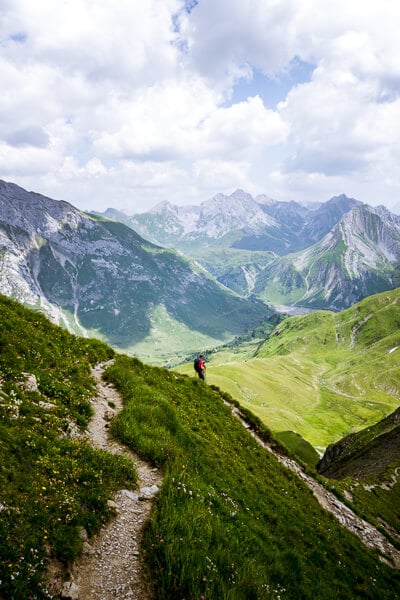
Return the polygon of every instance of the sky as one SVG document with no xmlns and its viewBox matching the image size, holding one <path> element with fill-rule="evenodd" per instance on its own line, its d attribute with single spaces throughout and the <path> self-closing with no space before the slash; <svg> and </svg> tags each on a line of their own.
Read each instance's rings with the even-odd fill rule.
<svg viewBox="0 0 400 600">
<path fill-rule="evenodd" d="M 372 205 L 383 204 L 400 214 L 400 1 L 394 0 L 169 0 L 0 0 L 0 178 L 57 199 L 63 199 L 84 210 L 103 210 L 112 206 L 132 213 L 145 211 L 165 199 L 176 205 L 199 204 L 218 193 L 229 194 L 239 187 L 255 196 L 262 193 L 278 200 L 305 202 L 325 201 L 341 192 Z"/>
</svg>

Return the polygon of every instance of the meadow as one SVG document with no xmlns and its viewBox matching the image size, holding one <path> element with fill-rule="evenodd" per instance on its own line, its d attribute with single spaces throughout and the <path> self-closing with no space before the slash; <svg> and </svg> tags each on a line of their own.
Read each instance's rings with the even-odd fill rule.
<svg viewBox="0 0 400 600">
<path fill-rule="evenodd" d="M 114 358 L 114 364 L 106 369 L 105 378 L 117 387 L 124 399 L 124 410 L 112 421 L 111 434 L 163 471 L 164 477 L 141 547 L 157 599 L 184 598 L 209 600 L 222 598 L 230 600 L 281 598 L 328 600 L 362 598 L 391 599 L 400 595 L 400 581 L 395 573 L 320 507 L 308 488 L 255 441 L 232 414 L 226 403 L 236 402 L 227 392 L 171 370 L 144 365 L 138 359 L 116 354 L 100 341 L 78 338 L 49 323 L 43 316 L 0 296 L 0 596 L 11 600 L 56 598 L 58 582 L 47 579 L 48 567 L 55 561 L 66 570 L 82 550 L 82 528 L 92 537 L 114 514 L 108 503 L 117 489 L 134 487 L 138 477 L 126 459 L 92 449 L 83 433 L 92 413 L 90 401 L 96 389 L 90 370 L 96 363 Z M 245 413 L 264 440 L 272 440 L 270 430 L 253 413 Z M 352 342 L 354 329 L 350 321 L 343 321 L 342 333 L 349 329 Z M 285 339 L 296 347 L 296 335 L 289 331 Z M 289 327 L 286 320 L 277 327 Z"/>
<path fill-rule="evenodd" d="M 91 366 L 102 360 L 109 360 L 115 353 L 102 342 L 74 337 L 62 329 L 52 325 L 44 316 L 27 310 L 8 299 L 0 296 L 0 595 L 10 600 L 51 598 L 59 582 L 47 582 L 46 575 L 49 564 L 54 561 L 66 567 L 82 550 L 80 530 L 84 529 L 92 536 L 113 514 L 107 503 L 113 492 L 124 486 L 135 486 L 137 477 L 130 463 L 124 459 L 107 453 L 94 450 L 86 441 L 83 433 L 91 415 L 90 400 L 96 388 L 90 373 Z"/>
<path fill-rule="evenodd" d="M 216 385 L 229 393 L 244 406 L 251 410 L 276 434 L 288 430 L 298 434 L 320 451 L 330 444 L 354 431 L 358 431 L 380 420 L 397 407 L 400 390 L 400 370 L 398 356 L 400 344 L 400 291 L 396 290 L 368 298 L 338 315 L 327 310 L 289 318 L 277 326 L 267 339 L 254 342 L 250 352 L 248 343 L 243 348 L 227 349 L 208 355 L 207 380 L 210 385 Z M 192 364 L 188 363 L 177 368 L 181 373 L 193 374 Z"/>
<path fill-rule="evenodd" d="M 156 597 L 163 600 L 174 598 L 225 598 L 229 599 L 300 598 L 309 599 L 392 598 L 400 592 L 400 582 L 381 562 L 322 509 L 308 488 L 255 441 L 232 414 L 223 401 L 232 401 L 229 395 L 192 377 L 186 377 L 167 370 L 148 367 L 137 360 L 119 356 L 106 373 L 106 378 L 115 384 L 125 399 L 125 407 L 113 423 L 112 432 L 121 441 L 163 470 L 164 482 L 145 534 L 144 546 Z M 269 430 L 253 417 L 259 433 L 270 440 Z"/>
</svg>

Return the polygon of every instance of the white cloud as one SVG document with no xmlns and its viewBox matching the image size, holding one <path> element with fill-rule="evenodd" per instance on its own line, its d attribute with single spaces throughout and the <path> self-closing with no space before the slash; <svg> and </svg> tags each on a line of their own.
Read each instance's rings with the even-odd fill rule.
<svg viewBox="0 0 400 600">
<path fill-rule="evenodd" d="M 193 176 L 197 186 L 208 196 L 213 194 L 216 189 L 248 188 L 250 184 L 249 175 L 249 171 L 250 167 L 249 163 L 244 162 L 222 161 L 216 161 L 204 159 L 195 162 L 193 166 Z"/>
<path fill-rule="evenodd" d="M 157 86 L 145 90 L 129 104 L 121 106 L 120 127 L 114 132 L 102 132 L 93 145 L 101 152 L 112 157 L 154 160 L 190 159 L 228 157 L 236 158 L 259 151 L 265 146 L 281 143 L 287 136 L 288 128 L 279 115 L 265 108 L 260 98 L 256 97 L 229 107 L 218 106 L 218 99 L 201 81 L 194 79 L 189 82 L 185 81 L 166 85 L 161 88 Z"/>
<path fill-rule="evenodd" d="M 136 0 L 69 0 L 57 2 L 50 0 L 16 0 L 4 4 L 1 32 L 6 54 L 22 64 L 27 60 L 21 46 L 29 49 L 29 62 L 40 62 L 60 69 L 67 74 L 81 73 L 89 80 L 98 81 L 106 79 L 118 80 L 120 85 L 128 86 L 151 81 L 175 65 L 175 49 L 171 43 L 176 37 L 171 21 L 171 15 L 181 8 L 181 0 L 153 0 L 144 2 Z M 23 44 L 15 40 L 16 34 L 26 36 Z"/>
<path fill-rule="evenodd" d="M 260 151 L 264 147 L 284 142 L 288 133 L 288 127 L 278 114 L 265 108 L 261 99 L 257 96 L 248 98 L 246 102 L 240 102 L 228 108 L 219 108 L 204 122 L 203 133 L 208 142 L 207 147 L 215 146 L 221 156 L 249 156 Z"/>
<path fill-rule="evenodd" d="M 188 14 L 183 0 L 36 0 L 0 0 L 0 176 L 45 193 L 52 194 L 87 208 L 102 203 L 144 206 L 163 199 L 184 203 L 204 200 L 207 195 L 240 187 L 282 197 L 330 192 L 399 198 L 400 120 L 400 4 L 391 0 L 339 0 L 322 4 L 319 0 L 202 0 Z M 261 91 L 233 102 L 233 89 L 241 78 L 251 78 L 255 69 L 272 77 L 289 71 L 296 58 L 315 65 L 311 79 L 294 85 L 277 110 L 266 109 Z"/>
<path fill-rule="evenodd" d="M 295 154 L 286 160 L 285 167 L 288 172 L 299 170 L 310 174 L 319 173 L 326 176 L 347 176 L 347 190 L 352 184 L 352 179 L 359 181 L 361 191 L 364 181 L 372 180 L 379 175 L 383 189 L 388 177 L 383 174 L 393 167 L 392 157 L 400 158 L 400 89 L 392 84 L 395 80 L 392 57 L 387 62 L 384 49 L 386 42 L 370 37 L 375 26 L 371 21 L 371 32 L 346 32 L 333 39 L 327 47 L 315 70 L 311 81 L 293 89 L 279 108 L 283 118 L 291 124 L 292 141 L 295 146 Z"/>
<path fill-rule="evenodd" d="M 47 149 L 39 148 L 31 146 L 16 147 L 0 142 L 0 171 L 4 177 L 26 175 L 32 175 L 41 174 L 57 166 L 52 152 Z"/>
<path fill-rule="evenodd" d="M 184 21 L 181 32 L 187 37 L 189 50 L 188 56 L 191 64 L 202 73 L 210 78 L 219 85 L 221 80 L 225 83 L 250 74 L 251 69 L 255 67 L 271 75 L 285 67 L 297 52 L 297 33 L 293 25 L 293 16 L 296 12 L 296 0 L 268 0 L 262 2 L 258 0 L 230 0 L 229 5 L 223 0 L 201 0 L 194 11 Z"/>
</svg>

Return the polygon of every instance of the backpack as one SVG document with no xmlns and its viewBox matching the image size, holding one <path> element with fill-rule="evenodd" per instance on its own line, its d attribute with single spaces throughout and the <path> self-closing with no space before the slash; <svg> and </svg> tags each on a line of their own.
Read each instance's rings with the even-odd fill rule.
<svg viewBox="0 0 400 600">
<path fill-rule="evenodd" d="M 201 371 L 199 364 L 200 366 L 200 362 L 201 362 L 199 358 L 197 357 L 194 361 L 194 369 L 197 373 Z"/>
</svg>

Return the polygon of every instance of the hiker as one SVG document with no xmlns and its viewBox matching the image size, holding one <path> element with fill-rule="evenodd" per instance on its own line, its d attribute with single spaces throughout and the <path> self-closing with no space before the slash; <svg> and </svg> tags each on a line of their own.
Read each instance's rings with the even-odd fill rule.
<svg viewBox="0 0 400 600">
<path fill-rule="evenodd" d="M 205 377 L 206 367 L 204 360 L 204 356 L 203 354 L 199 354 L 199 356 L 195 359 L 194 364 L 194 368 L 196 372 L 201 380 L 205 381 Z"/>
</svg>

